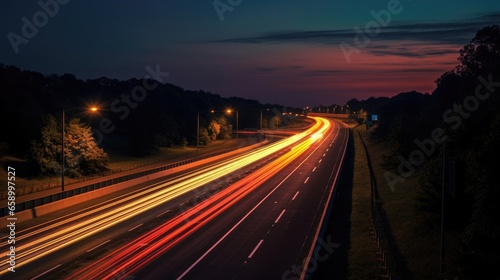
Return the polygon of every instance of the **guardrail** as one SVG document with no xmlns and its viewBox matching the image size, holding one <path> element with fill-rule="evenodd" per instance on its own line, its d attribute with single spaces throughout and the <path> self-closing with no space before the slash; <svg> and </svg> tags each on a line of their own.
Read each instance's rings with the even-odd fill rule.
<svg viewBox="0 0 500 280">
<path fill-rule="evenodd" d="M 65 178 L 65 186 L 66 186 L 91 180 L 124 172 L 139 168 L 150 165 L 174 159 L 174 158 L 179 157 L 186 156 L 192 154 L 196 154 L 196 151 L 191 151 L 189 152 L 180 153 L 176 156 L 170 156 L 153 160 L 143 162 L 135 164 L 131 164 L 124 167 L 91 175 L 74 178 Z M 16 196 L 20 196 L 33 193 L 51 189 L 61 188 L 61 181 L 56 181 L 52 182 L 38 184 L 32 184 L 27 186 L 21 187 L 16 188 Z M 8 193 L 1 189 L 0 194 L 0 200 L 6 199 Z M 220 153 L 226 152 L 229 150 L 225 150 Z M 211 157 L 215 154 L 210 154 Z"/>
<path fill-rule="evenodd" d="M 365 150 L 370 174 L 371 184 L 371 199 L 372 219 L 372 223 L 369 228 L 372 240 L 376 245 L 376 254 L 380 270 L 380 278 L 393 280 L 406 279 L 408 278 L 402 276 L 407 274 L 405 267 L 401 262 L 401 258 L 396 258 L 394 252 L 398 251 L 393 248 L 394 244 L 390 243 L 390 229 L 388 229 L 388 225 L 385 217 L 385 213 L 380 204 L 380 198 L 378 193 L 377 182 L 373 169 L 369 152 L 367 147 L 360 132 L 358 130 L 358 134 Z"/>
<path fill-rule="evenodd" d="M 34 208 L 45 204 L 76 195 L 95 190 L 119 183 L 148 175 L 191 163 L 197 161 L 198 161 L 223 154 L 236 149 L 232 148 L 221 151 L 200 156 L 194 158 L 171 163 L 145 170 L 122 176 L 118 176 L 114 178 L 109 178 L 104 180 L 61 192 L 57 192 L 57 193 L 18 203 L 15 205 L 16 212 Z M 5 217 L 8 213 L 8 207 L 0 208 L 0 217 Z M 8 193 L 2 191 L 1 198 L 5 197 Z M 29 193 L 36 192 L 36 189 L 31 189 Z M 258 143 L 261 142 L 265 139 L 259 139 Z M 57 186 L 52 187 L 56 188 Z"/>
</svg>

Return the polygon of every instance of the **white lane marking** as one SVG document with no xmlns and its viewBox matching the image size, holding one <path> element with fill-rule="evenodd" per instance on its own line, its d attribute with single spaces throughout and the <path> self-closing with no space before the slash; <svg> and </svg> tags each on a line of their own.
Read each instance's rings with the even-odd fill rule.
<svg viewBox="0 0 500 280">
<path fill-rule="evenodd" d="M 322 159 L 320 159 L 318 163 L 321 163 Z"/>
<path fill-rule="evenodd" d="M 262 238 L 253 250 L 248 257 L 250 259 L 258 249 L 263 242 L 264 241 Z"/>
<path fill-rule="evenodd" d="M 292 201 L 296 198 L 299 193 L 299 191 L 297 191 L 297 193 L 293 196 Z"/>
<path fill-rule="evenodd" d="M 333 180 L 333 184 L 329 194 L 325 205 L 329 205 L 332 197 L 335 197 L 336 190 L 335 186 L 337 183 L 338 177 L 340 172 L 340 168 L 336 170 L 336 175 L 333 174 L 334 168 L 330 176 L 329 181 L 331 180 L 333 175 L 335 176 Z M 344 160 L 346 152 L 346 148 L 349 138 L 349 134 L 345 134 L 344 141 L 340 147 L 344 147 L 340 162 Z M 306 261 L 303 265 L 303 267 L 308 268 L 311 258 L 312 258 L 313 250 L 315 250 L 315 246 L 311 246 Z M 312 244 L 316 244 L 321 228 L 322 227 L 317 227 L 314 236 Z M 324 207 L 322 215 L 320 220 L 322 225 L 325 218 L 326 214 L 328 210 L 328 207 Z M 300 276 L 300 279 L 305 279 L 306 274 L 308 269 L 303 269 Z M 337 163 L 340 157 L 340 153 L 336 160 Z M 344 124 L 344 129 L 348 126 Z"/>
<path fill-rule="evenodd" d="M 277 224 L 275 223 L 279 223 L 278 222 L 284 213 L 285 213 L 286 209 L 284 209 L 277 218 L 274 223 Z"/>
<path fill-rule="evenodd" d="M 315 172 L 315 171 L 317 167 L 313 167 L 315 168 L 311 171 L 314 172 Z"/>
<path fill-rule="evenodd" d="M 330 149 L 326 149 L 326 152 L 330 151 L 328 150 Z"/>
<path fill-rule="evenodd" d="M 323 158 L 326 154 L 325 152 L 323 155 Z"/>
<path fill-rule="evenodd" d="M 159 217 L 167 213 L 172 212 L 172 210 L 165 210 L 167 211 L 163 212 L 156 216 L 157 217 Z"/>
<path fill-rule="evenodd" d="M 319 149 L 320 145 L 319 145 L 301 162 L 272 190 L 258 203 L 241 219 L 227 232 L 211 247 L 204 253 L 175 280 L 180 280 L 185 276 L 200 262 L 215 248 L 228 236 L 244 221 L 272 194 L 296 171 L 312 156 L 314 152 L 315 152 Z M 321 144 L 323 144 L 326 140 L 325 138 Z"/>
<path fill-rule="evenodd" d="M 140 224 L 128 230 L 128 232 L 129 232 L 143 225 L 143 223 Z"/>
<path fill-rule="evenodd" d="M 37 276 L 36 276 L 33 278 L 30 279 L 32 280 L 36 279 L 48 273 L 62 265 L 63 264 L 60 264 L 42 273 Z"/>
<path fill-rule="evenodd" d="M 86 251 L 87 252 L 89 252 L 107 243 L 111 241 L 109 240 L 108 240 L 104 242 Z"/>
<path fill-rule="evenodd" d="M 308 181 L 309 179 L 309 178 L 308 176 L 304 182 L 305 185 Z"/>
</svg>

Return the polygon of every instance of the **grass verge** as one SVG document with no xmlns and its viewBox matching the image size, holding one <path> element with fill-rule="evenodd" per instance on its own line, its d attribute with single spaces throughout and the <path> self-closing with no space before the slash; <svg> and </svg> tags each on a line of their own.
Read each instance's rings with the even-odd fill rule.
<svg viewBox="0 0 500 280">
<path fill-rule="evenodd" d="M 379 275 L 378 265 L 375 253 L 375 243 L 371 240 L 369 228 L 372 223 L 371 204 L 371 195 L 370 174 L 367 160 L 364 148 L 357 132 L 357 128 L 353 128 L 351 133 L 354 143 L 354 165 L 352 193 L 351 227 L 350 236 L 350 249 L 348 255 L 348 264 L 349 262 L 348 275 L 348 279 L 377 279 Z"/>
<path fill-rule="evenodd" d="M 439 227 L 436 226 L 436 217 L 417 210 L 418 187 L 418 182 L 419 174 L 417 173 L 405 179 L 405 181 L 395 186 L 395 190 L 392 191 L 387 182 L 384 175 L 386 171 L 382 166 L 384 154 L 388 153 L 390 147 L 385 142 L 364 140 L 369 152 L 375 176 L 378 183 L 378 190 L 380 202 L 385 213 L 390 230 L 389 234 L 392 236 L 395 246 L 398 250 L 397 255 L 402 258 L 407 267 L 402 269 L 409 271 L 409 279 L 439 279 Z M 364 131 L 363 127 L 357 128 L 364 138 Z M 355 132 L 355 133 L 359 140 L 359 133 Z M 369 180 L 369 173 L 366 178 Z"/>
</svg>

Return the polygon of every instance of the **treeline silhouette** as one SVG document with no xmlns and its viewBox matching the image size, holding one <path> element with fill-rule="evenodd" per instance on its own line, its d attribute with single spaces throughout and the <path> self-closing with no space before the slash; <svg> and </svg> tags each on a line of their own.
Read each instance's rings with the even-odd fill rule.
<svg viewBox="0 0 500 280">
<path fill-rule="evenodd" d="M 405 189 L 404 179 L 409 176 L 419 176 L 419 200 L 418 209 L 435 217 L 433 225 L 438 228 L 441 209 L 441 195 L 443 167 L 443 152 L 446 159 L 445 181 L 446 193 L 445 226 L 448 233 L 453 232 L 460 236 L 452 241 L 454 248 L 446 248 L 447 271 L 452 278 L 458 275 L 458 279 L 485 279 L 497 273 L 497 266 L 500 262 L 500 180 L 500 32 L 498 25 L 485 27 L 477 32 L 473 39 L 459 51 L 458 64 L 455 68 L 441 75 L 436 81 L 436 87 L 432 94 L 415 92 L 405 92 L 390 98 L 384 97 L 373 97 L 366 100 L 351 100 L 347 103 L 354 111 L 365 110 L 370 114 L 379 114 L 378 126 L 372 136 L 375 141 L 386 141 L 390 149 L 384 160 L 384 166 L 389 173 L 388 184 L 392 182 L 396 191 L 414 191 Z"/>
<path fill-rule="evenodd" d="M 129 153 L 136 156 L 145 156 L 161 147 L 169 147 L 177 145 L 196 145 L 197 116 L 200 111 L 200 139 L 205 136 L 202 132 L 210 130 L 211 121 L 216 120 L 236 130 L 236 111 L 238 111 L 238 129 L 260 128 L 260 115 L 262 111 L 264 128 L 268 126 L 269 120 L 283 111 L 283 106 L 278 104 L 262 104 L 255 100 L 236 97 L 225 98 L 209 92 L 187 90 L 172 84 L 140 79 L 118 80 L 104 77 L 96 79 L 81 80 L 71 74 L 57 75 L 45 75 L 39 72 L 22 70 L 14 66 L 0 65 L 0 122 L 5 131 L 0 135 L 0 140 L 8 143 L 10 153 L 24 157 L 29 149 L 32 141 L 39 138 L 44 119 L 48 113 L 53 116 L 61 123 L 62 109 L 65 109 L 66 123 L 72 118 L 78 118 L 93 129 L 96 140 L 106 151 Z M 96 106 L 100 109 L 95 112 L 88 111 L 91 106 Z M 301 112 L 297 109 L 286 108 L 287 112 Z M 231 114 L 222 112 L 228 109 L 233 109 Z M 148 90 L 143 89 L 145 84 L 150 85 Z M 226 133 L 219 136 L 227 137 Z M 141 89 L 134 93 L 137 88 Z"/>
</svg>

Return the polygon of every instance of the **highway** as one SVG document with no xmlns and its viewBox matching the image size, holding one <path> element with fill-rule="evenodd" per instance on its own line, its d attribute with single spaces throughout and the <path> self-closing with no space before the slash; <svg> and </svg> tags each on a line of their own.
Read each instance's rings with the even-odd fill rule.
<svg viewBox="0 0 500 280">
<path fill-rule="evenodd" d="M 133 240 L 67 277 L 67 279 L 124 279 L 137 277 L 139 279 L 297 279 L 302 272 L 304 277 L 308 275 L 307 269 L 302 269 L 303 260 L 307 258 L 318 231 L 342 161 L 348 136 L 347 130 L 343 125 L 336 123 L 332 125 L 324 120 L 322 129 L 295 147 L 289 152 L 191 209 Z M 331 253 L 334 244 L 328 239 L 325 249 L 327 253 Z"/>
<path fill-rule="evenodd" d="M 319 138 L 318 130 L 325 125 L 324 121 L 319 121 L 317 125 L 312 127 L 306 132 L 287 138 L 244 155 L 219 162 L 200 169 L 177 176 L 134 193 L 130 193 L 66 216 L 51 220 L 22 231 L 17 232 L 16 245 L 16 270 L 27 279 L 34 277 L 42 278 L 47 277 L 53 279 L 56 275 L 70 271 L 73 266 L 67 264 L 68 260 L 79 257 L 83 253 L 90 253 L 115 246 L 128 240 L 139 234 L 140 230 L 155 229 L 155 223 L 146 223 L 153 219 L 167 219 L 171 224 L 176 221 L 185 221 L 192 218 L 198 221 L 203 219 L 203 225 L 220 216 L 219 214 L 234 204 L 235 198 L 241 199 L 254 190 L 258 184 L 247 184 L 252 186 L 234 193 L 234 188 L 228 188 L 213 196 L 219 198 L 232 194 L 224 204 L 215 203 L 224 206 L 216 209 L 208 205 L 208 199 L 191 210 L 187 210 L 189 205 L 182 208 L 173 206 L 179 204 L 183 196 L 202 186 L 206 186 L 211 183 L 212 188 L 223 184 L 220 178 L 229 178 L 230 174 L 236 171 L 243 172 L 242 167 L 247 169 L 280 150 L 291 145 L 296 145 L 291 151 L 295 155 L 302 154 L 307 147 L 307 140 Z M 256 171 L 232 186 L 236 186 L 250 180 L 257 182 L 264 181 L 270 178 L 288 163 L 283 162 L 279 165 L 273 164 L 267 165 L 267 172 L 257 180 L 249 176 L 260 173 Z M 117 242 L 110 242 L 110 238 L 120 236 Z M 185 238 L 177 237 L 177 242 L 185 241 Z M 6 272 L 4 264 L 1 272 L 4 276 Z M 2 250 L 7 251 L 7 247 L 2 245 Z M 175 210 L 164 210 L 164 208 L 172 208 Z M 131 229 L 130 224 L 135 225 Z M 77 264 L 85 263 L 81 261 Z"/>
</svg>

